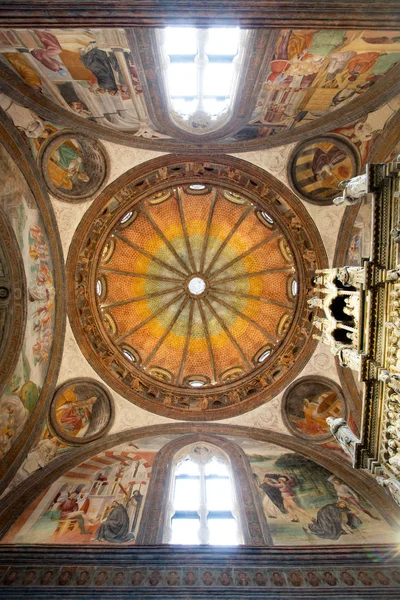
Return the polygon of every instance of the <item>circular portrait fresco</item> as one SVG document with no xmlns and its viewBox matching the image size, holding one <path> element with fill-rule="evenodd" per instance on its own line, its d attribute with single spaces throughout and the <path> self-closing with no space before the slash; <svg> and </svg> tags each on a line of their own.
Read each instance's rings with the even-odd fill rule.
<svg viewBox="0 0 400 600">
<path fill-rule="evenodd" d="M 58 437 L 69 444 L 80 444 L 87 443 L 96 439 L 108 432 L 112 424 L 114 411 L 112 398 L 105 386 L 93 380 L 83 378 L 70 380 L 58 388 L 52 401 L 50 412 L 50 420 L 52 428 Z"/>
<path fill-rule="evenodd" d="M 101 143 L 84 135 L 72 132 L 51 135 L 41 149 L 39 159 L 43 176 L 51 194 L 61 200 L 80 202 L 94 195 L 106 181 L 108 174 L 108 160 L 106 152 Z"/>
<path fill-rule="evenodd" d="M 337 185 L 342 181 L 347 180 L 357 175 L 360 164 L 359 156 L 355 147 L 343 137 L 330 135 L 322 137 L 316 137 L 297 145 L 289 162 L 289 179 L 293 188 L 300 197 L 309 202 L 322 205 L 330 204 L 336 196 L 341 195 L 342 191 Z"/>
<path fill-rule="evenodd" d="M 339 386 L 331 380 L 323 377 L 310 376 L 299 379 L 286 390 L 283 400 L 282 407 L 284 422 L 293 435 L 317 442 L 326 441 L 332 437 L 329 427 L 326 422 L 327 417 L 346 418 L 346 406 L 343 394 Z"/>
</svg>

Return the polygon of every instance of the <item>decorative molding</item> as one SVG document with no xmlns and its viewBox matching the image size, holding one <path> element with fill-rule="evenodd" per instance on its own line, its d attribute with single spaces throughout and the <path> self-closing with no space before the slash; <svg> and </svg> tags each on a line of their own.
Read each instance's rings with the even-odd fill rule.
<svg viewBox="0 0 400 600">
<path fill-rule="evenodd" d="M 73 379 L 64 382 L 56 391 L 50 404 L 49 417 L 49 426 L 56 436 L 64 443 L 70 446 L 81 446 L 91 442 L 107 434 L 113 425 L 115 409 L 113 400 L 108 388 L 96 380 L 84 377 Z M 57 414 L 59 407 L 57 402 L 62 395 L 70 389 L 76 386 L 84 389 L 86 396 L 90 390 L 101 401 L 107 406 L 102 406 L 103 410 L 108 413 L 108 417 L 103 424 L 91 434 L 89 433 L 80 437 L 70 434 L 60 425 Z M 82 401 L 77 394 L 77 401 Z"/>
<path fill-rule="evenodd" d="M 152 150 L 167 152 L 185 152 L 189 151 L 193 154 L 231 152 L 245 152 L 276 147 L 290 143 L 303 141 L 305 137 L 324 135 L 333 130 L 358 120 L 370 112 L 378 108 L 400 92 L 400 64 L 393 68 L 387 74 L 361 95 L 343 106 L 313 122 L 301 125 L 288 132 L 272 136 L 237 142 L 224 140 L 214 143 L 210 141 L 203 145 L 198 139 L 195 144 L 186 142 L 164 139 L 148 139 L 123 132 L 112 131 L 107 127 L 89 121 L 56 104 L 41 94 L 37 92 L 16 75 L 6 62 L 4 58 L 0 57 L 0 89 L 16 102 L 28 107 L 45 119 L 67 128 L 79 129 L 82 133 L 123 145 Z"/>
<path fill-rule="evenodd" d="M 64 338 L 66 316 L 65 305 L 65 278 L 63 254 L 56 221 L 46 188 L 27 147 L 24 139 L 13 126 L 4 112 L 0 110 L 0 141 L 5 147 L 12 159 L 16 162 L 34 197 L 42 217 L 45 229 L 54 268 L 55 305 L 53 339 L 46 377 L 37 403 L 22 432 L 2 461 L 0 467 L 0 493 L 5 489 L 19 467 L 41 429 L 56 383 L 61 360 Z"/>
<path fill-rule="evenodd" d="M 219 419 L 234 416 L 261 405 L 282 390 L 303 368 L 316 344 L 312 337 L 306 298 L 315 267 L 326 264 L 326 254 L 318 232 L 312 220 L 297 197 L 270 174 L 239 159 L 221 156 L 215 158 L 171 155 L 152 160 L 128 171 L 111 184 L 92 205 L 82 219 L 71 244 L 67 263 L 69 296 L 68 308 L 73 331 L 83 353 L 93 367 L 108 384 L 124 397 L 146 409 L 164 416 L 190 420 Z M 190 184 L 194 181 L 221 186 L 243 195 L 255 204 L 266 208 L 280 226 L 289 242 L 295 263 L 299 289 L 296 312 L 277 354 L 241 379 L 240 402 L 221 408 L 190 411 L 185 408 L 178 408 L 163 399 L 174 394 L 182 396 L 183 390 L 162 382 L 158 383 L 142 370 L 127 367 L 127 361 L 121 362 L 96 315 L 97 311 L 93 295 L 96 265 L 105 242 L 116 223 L 139 201 L 172 185 Z M 238 391 L 238 381 L 202 391 L 190 388 L 186 393 L 200 399 L 206 393 L 215 395 Z"/>
<path fill-rule="evenodd" d="M 93 199 L 96 196 L 107 181 L 110 169 L 110 161 L 107 152 L 104 147 L 97 139 L 83 134 L 77 131 L 65 129 L 52 135 L 41 145 L 37 158 L 37 162 L 43 176 L 45 182 L 50 193 L 58 199 L 66 202 L 77 203 Z M 65 142 L 71 142 L 75 142 L 80 148 L 82 152 L 81 158 L 83 167 L 90 180 L 86 182 L 81 182 L 79 189 L 75 191 L 72 183 L 72 189 L 68 191 L 61 186 L 54 183 L 48 168 L 48 164 L 52 159 L 53 153 Z"/>
<path fill-rule="evenodd" d="M 334 380 L 316 374 L 314 375 L 308 375 L 297 379 L 285 390 L 281 404 L 281 410 L 282 418 L 287 428 L 292 435 L 308 441 L 308 443 L 315 444 L 325 443 L 333 439 L 332 435 L 327 426 L 327 433 L 313 436 L 299 431 L 299 430 L 294 427 L 288 416 L 288 402 L 290 398 L 290 394 L 299 386 L 302 384 L 308 384 L 312 385 L 313 383 L 322 384 L 336 392 L 344 409 L 344 412 L 341 416 L 346 419 L 347 418 L 348 408 L 345 397 L 341 388 Z"/>
<path fill-rule="evenodd" d="M 296 173 L 297 161 L 300 157 L 299 155 L 307 148 L 311 148 L 320 143 L 325 144 L 330 143 L 335 145 L 335 148 L 346 152 L 346 158 L 350 158 L 352 163 L 353 171 L 346 180 L 358 175 L 360 169 L 361 161 L 358 150 L 346 137 L 336 134 L 330 134 L 323 136 L 319 136 L 308 138 L 297 145 L 294 149 L 288 161 L 287 174 L 288 179 L 293 190 L 297 195 L 305 201 L 320 206 L 332 204 L 333 198 L 331 197 L 341 193 L 338 188 L 336 193 L 334 188 L 325 188 L 333 190 L 328 198 L 320 199 L 313 198 L 311 194 L 306 193 L 300 186 L 298 181 L 296 181 Z M 300 165 L 304 168 L 304 162 Z"/>
<path fill-rule="evenodd" d="M 249 0 L 244 8 L 242 0 L 217 1 L 207 2 L 206 7 L 202 0 L 176 0 L 173 4 L 168 0 L 148 0 L 144 3 L 133 0 L 102 0 L 81 2 L 80 0 L 58 0 L 56 4 L 44 0 L 28 1 L 3 0 L 0 10 L 0 27 L 7 27 L 113 27 L 163 27 L 167 25 L 190 25 L 199 27 L 212 26 L 237 26 L 253 28 L 263 27 L 310 28 L 316 27 L 325 28 L 382 29 L 393 30 L 400 25 L 400 9 L 397 0 L 378 1 L 364 0 L 352 6 L 343 0 L 319 1 L 317 6 L 304 0 L 288 2 L 271 0 Z"/>
<path fill-rule="evenodd" d="M 269 598 L 273 600 L 280 598 L 313 598 L 320 600 L 339 598 L 378 600 L 382 598 L 398 598 L 400 585 L 400 564 L 397 547 L 392 545 L 348 546 L 327 546 L 316 549 L 291 547 L 289 553 L 287 548 L 180 546 L 155 545 L 150 547 L 100 548 L 85 546 L 67 548 L 7 545 L 0 548 L 0 590 L 3 598 L 111 598 L 160 598 L 172 600 L 179 598 L 197 598 L 207 600 L 211 597 L 240 599 Z"/>
<path fill-rule="evenodd" d="M 0 246 L 0 287 L 2 291 L 0 299 L 0 397 L 17 364 L 23 343 L 27 316 L 27 289 L 22 257 L 17 239 L 4 211 L 0 207 L 0 229 L 1 233 Z"/>
</svg>

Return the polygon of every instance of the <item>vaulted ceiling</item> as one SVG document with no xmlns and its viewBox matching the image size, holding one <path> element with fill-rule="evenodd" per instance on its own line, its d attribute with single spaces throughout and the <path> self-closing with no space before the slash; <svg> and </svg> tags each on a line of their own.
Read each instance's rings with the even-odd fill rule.
<svg viewBox="0 0 400 600">
<path fill-rule="evenodd" d="M 38 495 L 59 475 L 80 465 L 79 443 L 87 460 L 136 434 L 193 432 L 188 422 L 220 421 L 220 427 L 240 426 L 271 433 L 272 441 L 294 449 L 346 470 L 346 457 L 321 424 L 310 431 L 289 408 L 299 378 L 309 386 L 297 394 L 333 394 L 341 413 L 358 432 L 362 416 L 360 385 L 313 336 L 309 300 L 315 269 L 346 264 L 358 265 L 368 252 L 371 233 L 370 206 L 345 208 L 332 205 L 340 181 L 363 172 L 368 161 L 384 162 L 398 153 L 400 138 L 400 12 L 398 2 L 362 3 L 364 11 L 339 1 L 324 5 L 319 17 L 305 1 L 289 7 L 269 2 L 225 3 L 200 10 L 198 2 L 157 2 L 145 11 L 136 3 L 5 3 L 0 8 L 0 166 L 3 182 L 0 203 L 5 242 L 0 243 L 0 289 L 19 291 L 0 298 L 1 401 L 3 515 L 20 513 L 30 501 L 30 484 Z M 228 102 L 219 113 L 206 112 L 204 101 L 221 97 L 219 92 L 204 93 L 202 79 L 208 65 L 228 65 L 227 54 L 208 51 L 206 28 L 214 25 L 242 27 L 237 49 L 229 58 L 235 70 Z M 101 397 L 87 443 L 94 445 L 84 448 L 85 434 L 64 413 L 75 378 L 81 387 L 94 385 Z M 197 79 L 196 93 L 181 94 L 195 109 L 178 112 L 168 86 L 168 64 L 191 65 Z M 162 27 L 183 25 L 198 27 L 195 50 L 166 52 Z M 22 473 L 27 454 L 51 439 L 50 459 Z M 12 488 L 18 485 L 21 494 L 18 506 L 13 508 Z M 367 474 L 355 479 L 367 488 Z M 85 402 L 92 396 L 85 387 Z"/>
</svg>

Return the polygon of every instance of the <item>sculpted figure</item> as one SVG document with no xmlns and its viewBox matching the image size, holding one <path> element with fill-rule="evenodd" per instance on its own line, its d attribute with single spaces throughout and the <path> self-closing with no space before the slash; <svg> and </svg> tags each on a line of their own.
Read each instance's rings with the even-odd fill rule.
<svg viewBox="0 0 400 600">
<path fill-rule="evenodd" d="M 399 375 L 392 373 L 385 369 L 382 369 L 379 374 L 378 379 L 378 380 L 383 382 L 387 384 L 388 386 L 389 387 L 397 392 L 400 392 L 400 379 Z"/>
<path fill-rule="evenodd" d="M 310 308 L 315 308 L 319 307 L 322 308 L 323 306 L 323 300 L 320 298 L 316 296 L 314 296 L 308 300 L 307 303 Z"/>
<path fill-rule="evenodd" d="M 389 281 L 396 281 L 400 279 L 400 268 L 396 269 L 388 270 L 386 273 L 386 280 Z"/>
<path fill-rule="evenodd" d="M 364 268 L 360 267 L 348 267 L 344 266 L 338 270 L 337 279 L 346 287 L 354 286 L 355 288 L 359 284 L 364 283 L 365 277 L 365 272 Z"/>
<path fill-rule="evenodd" d="M 355 349 L 348 346 L 344 344 L 339 344 L 341 345 L 331 347 L 330 350 L 333 355 L 338 357 L 341 366 L 350 368 L 356 371 L 359 371 L 361 364 L 361 355 L 357 353 Z"/>
<path fill-rule="evenodd" d="M 400 243 L 400 223 L 399 223 L 391 230 L 390 234 L 392 238 L 395 243 Z"/>
<path fill-rule="evenodd" d="M 396 503 L 400 506 L 400 482 L 394 478 L 390 477 L 386 478 L 381 476 L 377 476 L 376 479 L 377 483 L 388 491 Z"/>
<path fill-rule="evenodd" d="M 341 418 L 327 417 L 326 421 L 329 427 L 332 434 L 346 453 L 354 459 L 355 448 L 356 444 L 360 441 L 350 428 L 348 424 L 345 419 Z"/>
<path fill-rule="evenodd" d="M 389 463 L 396 472 L 399 473 L 400 471 L 400 454 L 398 453 L 396 454 L 392 454 L 394 455 L 389 458 Z M 395 440 L 391 440 L 392 442 Z"/>
<path fill-rule="evenodd" d="M 30 451 L 10 484 L 8 489 L 11 489 L 15 487 L 38 469 L 44 468 L 56 455 L 61 444 L 56 437 L 41 439 L 36 447 Z"/>
<path fill-rule="evenodd" d="M 49 134 L 45 131 L 45 126 L 43 122 L 37 114 L 15 102 L 5 94 L 1 93 L 0 96 L 0 106 L 7 114 L 11 119 L 14 125 L 20 130 L 29 138 L 36 138 L 46 136 Z"/>
<path fill-rule="evenodd" d="M 338 184 L 338 187 L 344 190 L 342 196 L 337 197 L 333 200 L 334 204 L 338 205 L 342 205 L 349 206 L 356 204 L 364 198 L 368 192 L 368 184 L 367 175 L 365 174 L 352 178 L 352 179 L 343 181 Z"/>
<path fill-rule="evenodd" d="M 357 198 L 353 198 L 348 196 L 346 196 L 346 191 L 344 191 L 342 195 L 338 196 L 333 199 L 333 203 L 338 206 L 342 205 L 345 206 L 352 206 L 359 203 L 361 201 L 361 197 Z"/>
</svg>

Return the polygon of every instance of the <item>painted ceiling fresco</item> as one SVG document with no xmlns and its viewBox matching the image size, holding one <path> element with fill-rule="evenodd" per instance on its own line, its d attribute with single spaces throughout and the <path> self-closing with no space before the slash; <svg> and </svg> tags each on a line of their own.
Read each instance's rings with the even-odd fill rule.
<svg viewBox="0 0 400 600">
<path fill-rule="evenodd" d="M 155 453 L 153 449 L 149 451 L 144 442 L 142 450 L 137 444 L 129 443 L 99 454 L 79 465 L 51 486 L 39 503 L 35 503 L 34 510 L 28 509 L 29 517 L 20 533 L 16 542 L 45 543 L 69 544 L 92 543 L 133 543 L 139 526 L 144 502 L 148 488 Z M 114 521 L 114 535 L 110 535 L 110 524 Z M 108 526 L 104 525 L 108 519 Z"/>
<path fill-rule="evenodd" d="M 381 542 L 396 539 L 396 535 L 371 506 L 353 490 L 349 482 L 345 482 L 322 467 L 296 453 L 288 451 L 271 444 L 251 442 L 247 441 L 242 444 L 250 462 L 255 481 L 258 486 L 264 514 L 267 519 L 275 545 L 284 545 L 364 544 L 367 537 Z"/>
<path fill-rule="evenodd" d="M 159 148 L 179 142 L 194 143 L 207 133 L 207 124 L 190 126 L 191 118 L 182 128 L 173 116 L 166 85 L 162 73 L 161 30 L 85 29 L 38 29 L 16 30 L 0 30 L 0 53 L 9 84 L 11 72 L 19 89 L 24 82 L 31 91 L 32 108 L 41 104 L 47 107 L 56 105 L 78 117 L 84 122 L 106 128 L 106 135 L 121 133 L 155 142 Z M 210 125 L 213 137 L 207 140 L 211 147 L 219 140 L 233 145 L 251 141 L 265 144 L 268 138 L 279 136 L 287 142 L 287 133 L 295 137 L 297 129 L 317 123 L 326 126 L 337 110 L 347 106 L 349 112 L 356 110 L 362 97 L 367 101 L 377 84 L 383 95 L 389 93 L 385 81 L 395 81 L 394 71 L 400 62 L 400 31 L 318 30 L 265 30 L 256 37 L 245 34 L 241 55 L 243 74 L 239 71 L 235 80 L 240 82 L 240 93 L 232 89 L 233 104 L 228 109 L 220 132 Z M 250 76 L 253 57 L 257 56 L 258 72 Z M 347 125 L 342 114 L 340 125 Z"/>
<path fill-rule="evenodd" d="M 136 132 L 141 118 L 141 90 L 126 38 L 123 30 L 36 30 L 6 31 L 1 32 L 0 43 L 2 56 L 20 77 L 32 88 L 63 107 L 85 118 L 89 118 L 108 127 Z"/>
<path fill-rule="evenodd" d="M 142 203 L 140 209 L 126 213 L 105 244 L 97 273 L 98 308 L 112 342 L 126 358 L 154 377 L 181 386 L 199 387 L 224 383 L 239 378 L 267 359 L 281 341 L 291 321 L 296 299 L 296 272 L 286 238 L 274 220 L 239 194 L 199 184 L 193 184 L 186 187 L 166 190 Z M 202 399 L 207 405 L 212 399 Z"/>
<path fill-rule="evenodd" d="M 331 435 L 325 417 L 344 417 L 353 431 L 358 432 L 362 401 L 349 385 L 346 389 L 333 357 L 313 340 L 312 313 L 307 304 L 315 271 L 333 262 L 335 248 L 343 247 L 347 265 L 360 265 L 370 251 L 371 204 L 363 203 L 346 240 L 341 229 L 342 208 L 330 206 L 341 181 L 363 172 L 371 157 L 395 156 L 399 136 L 384 148 L 400 128 L 400 30 L 298 29 L 243 30 L 233 63 L 237 69 L 223 116 L 172 114 L 160 47 L 162 29 L 54 28 L 0 29 L 0 129 L 4 131 L 0 148 L 0 224 L 6 221 L 17 243 L 15 256 L 26 282 L 18 357 L 0 389 L 0 469 L 11 467 L 0 487 L 4 513 L 19 517 L 0 543 L 106 546 L 136 543 L 151 485 L 158 485 L 154 473 L 164 446 L 193 431 L 185 421 L 198 421 L 197 431 L 212 429 L 206 421 L 221 420 L 220 441 L 240 446 L 249 481 L 272 546 L 351 546 L 396 542 L 392 515 L 384 513 L 392 498 L 365 474 L 351 482 L 349 461 Z M 32 171 L 29 177 L 13 162 L 14 145 L 28 154 Z M 57 219 L 51 228 L 36 200 L 39 193 Z M 3 249 L 0 245 L 0 347 L 2 351 L 2 318 Z M 58 317 L 66 299 L 69 320 L 67 329 Z M 135 429 L 148 426 L 149 438 L 136 439 Z M 53 261 L 55 247 L 62 245 L 65 253 Z M 232 430 L 225 419 L 238 418 Z M 156 435 L 166 421 L 165 436 Z"/>
<path fill-rule="evenodd" d="M 0 399 L 0 418 L 1 426 L 0 449 L 0 461 L 6 455 L 22 433 L 30 417 L 34 411 L 46 378 L 53 342 L 54 314 L 54 302 L 55 296 L 53 266 L 49 248 L 47 235 L 40 212 L 32 193 L 20 170 L 0 144 L 0 162 L 2 174 L 2 187 L 0 193 L 0 206 L 8 217 L 15 234 L 23 261 L 28 290 L 27 313 L 27 323 L 24 342 L 16 367 L 11 378 L 2 389 L 3 393 Z"/>
<path fill-rule="evenodd" d="M 120 445 L 94 456 L 71 469 L 56 481 L 34 502 L 26 509 L 6 536 L 2 539 L 2 543 L 23 544 L 84 544 L 97 545 L 118 544 L 134 544 L 140 527 L 147 528 L 142 521 L 155 459 L 163 451 L 162 447 L 177 436 L 147 438 Z M 354 545 L 395 540 L 396 534 L 379 513 L 346 482 L 314 462 L 296 453 L 271 443 L 258 442 L 250 438 L 233 436 L 231 440 L 243 448 L 249 463 L 250 484 L 255 486 L 273 545 L 316 546 L 327 544 Z M 233 475 L 234 487 L 242 485 Z M 161 515 L 160 519 L 166 519 L 168 515 Z"/>
<path fill-rule="evenodd" d="M 314 31 L 300 30 L 287 30 L 281 32 L 270 65 L 270 71 L 257 100 L 257 107 L 253 113 L 251 123 L 263 123 L 264 128 L 259 130 L 258 135 L 268 136 L 278 133 L 280 129 L 289 129 L 305 122 L 310 122 L 336 110 L 340 106 L 361 95 L 372 86 L 400 61 L 400 32 L 325 30 Z"/>
</svg>

